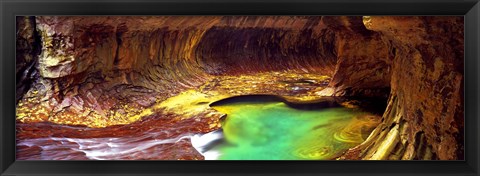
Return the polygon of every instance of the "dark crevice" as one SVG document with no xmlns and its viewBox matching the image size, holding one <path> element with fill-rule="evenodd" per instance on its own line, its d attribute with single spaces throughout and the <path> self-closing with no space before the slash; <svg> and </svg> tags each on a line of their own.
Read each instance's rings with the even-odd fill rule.
<svg viewBox="0 0 480 176">
<path fill-rule="evenodd" d="M 117 48 L 116 46 L 114 61 L 114 66 L 117 67 L 119 63 L 119 50 L 122 44 L 122 36 L 124 32 L 128 31 L 128 28 L 127 28 L 125 23 L 123 23 L 118 26 L 117 27 L 115 37 L 116 35 Z M 116 70 L 118 70 L 117 68 Z"/>
<path fill-rule="evenodd" d="M 121 37 L 121 33 L 120 35 L 117 31 L 116 35 L 116 39 L 117 45 L 115 52 L 114 61 L 114 65 L 117 66 L 119 62 L 119 49 L 121 45 L 122 42 Z"/>
<path fill-rule="evenodd" d="M 16 97 L 16 105 L 22 99 L 26 92 L 30 89 L 33 82 L 37 76 L 36 64 L 38 63 L 39 56 L 42 50 L 41 37 L 37 30 L 35 16 L 28 16 L 28 21 L 33 29 L 33 41 L 30 46 L 31 48 L 29 54 L 33 59 L 20 69 L 16 74 L 16 92 L 17 90 Z M 18 54 L 22 54 L 17 52 L 17 57 L 19 57 Z M 28 41 L 24 41 L 28 44 L 29 46 Z M 18 17 L 17 20 L 21 20 Z"/>
<path fill-rule="evenodd" d="M 421 160 L 426 148 L 424 143 L 425 141 L 425 136 L 423 131 L 421 131 L 416 133 L 415 138 L 414 148 L 416 149 L 414 160 Z"/>
</svg>

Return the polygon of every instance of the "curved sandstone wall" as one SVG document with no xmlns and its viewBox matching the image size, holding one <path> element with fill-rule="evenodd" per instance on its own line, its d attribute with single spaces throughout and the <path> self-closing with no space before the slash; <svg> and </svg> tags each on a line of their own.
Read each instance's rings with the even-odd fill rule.
<svg viewBox="0 0 480 176">
<path fill-rule="evenodd" d="M 367 28 L 381 33 L 385 40 L 391 41 L 395 50 L 392 64 L 391 93 L 388 107 L 384 115 L 386 126 L 382 127 L 383 132 L 389 131 L 385 138 L 390 142 L 383 142 L 385 150 L 378 153 L 374 152 L 364 157 L 380 158 L 423 159 L 463 159 L 463 139 L 464 117 L 463 80 L 464 51 L 463 18 L 459 17 L 372 17 L 366 20 Z M 382 140 L 381 133 L 377 138 L 377 143 Z"/>
</svg>

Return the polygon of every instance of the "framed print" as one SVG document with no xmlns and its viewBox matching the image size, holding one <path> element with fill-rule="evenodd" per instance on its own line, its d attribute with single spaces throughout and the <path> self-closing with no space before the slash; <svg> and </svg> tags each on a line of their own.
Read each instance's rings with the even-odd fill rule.
<svg viewBox="0 0 480 176">
<path fill-rule="evenodd" d="M 479 1 L 351 1 L 201 1 L 183 0 L 174 2 L 166 1 L 2 1 L 1 86 L 1 175 L 8 175 L 221 175 L 225 174 L 306 175 L 478 175 L 478 57 Z"/>
</svg>

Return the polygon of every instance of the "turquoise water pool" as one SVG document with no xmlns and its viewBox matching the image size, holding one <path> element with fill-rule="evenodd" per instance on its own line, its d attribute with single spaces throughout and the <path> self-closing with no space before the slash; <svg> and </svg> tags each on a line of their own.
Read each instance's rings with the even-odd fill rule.
<svg viewBox="0 0 480 176">
<path fill-rule="evenodd" d="M 291 107 L 282 102 L 236 102 L 227 104 L 211 106 L 215 109 L 228 115 L 222 123 L 224 142 L 217 145 L 212 149 L 219 155 L 216 159 L 225 160 L 329 160 L 339 156 L 346 150 L 359 144 L 363 141 L 378 123 L 379 117 L 369 113 L 356 109 L 341 107 L 333 107 L 303 110 Z"/>
</svg>

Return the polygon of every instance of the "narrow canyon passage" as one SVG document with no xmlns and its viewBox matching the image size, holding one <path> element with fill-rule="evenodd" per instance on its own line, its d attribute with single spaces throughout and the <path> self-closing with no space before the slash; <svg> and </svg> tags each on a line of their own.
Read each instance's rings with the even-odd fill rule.
<svg viewBox="0 0 480 176">
<path fill-rule="evenodd" d="M 314 159 L 318 160 L 365 159 L 399 160 L 428 159 L 450 160 L 463 158 L 463 23 L 462 17 L 386 17 L 258 16 L 232 16 L 88 17 L 36 16 L 38 17 L 17 17 L 17 160 L 169 160 L 238 159 Z M 242 97 L 255 97 L 244 102 Z"/>
</svg>

